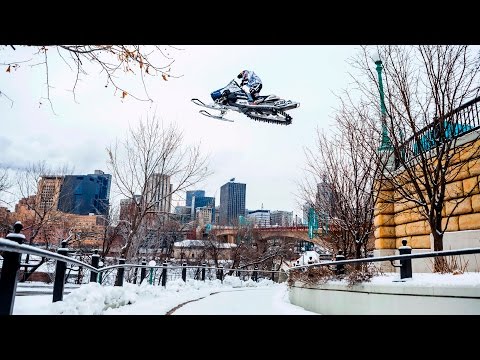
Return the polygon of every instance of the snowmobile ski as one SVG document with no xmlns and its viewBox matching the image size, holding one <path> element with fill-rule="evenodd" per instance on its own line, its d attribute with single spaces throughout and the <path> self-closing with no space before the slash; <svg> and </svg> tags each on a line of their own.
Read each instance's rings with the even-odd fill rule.
<svg viewBox="0 0 480 360">
<path fill-rule="evenodd" d="M 200 110 L 199 113 L 207 117 L 213 118 L 219 120 L 230 122 L 234 122 L 234 120 L 232 120 L 225 118 L 224 117 L 225 112 L 222 112 L 221 115 L 213 115 L 208 112 L 205 110 Z"/>
</svg>

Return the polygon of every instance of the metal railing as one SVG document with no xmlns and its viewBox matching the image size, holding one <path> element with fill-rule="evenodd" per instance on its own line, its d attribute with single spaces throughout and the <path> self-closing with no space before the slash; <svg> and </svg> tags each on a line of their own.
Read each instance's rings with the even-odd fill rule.
<svg viewBox="0 0 480 360">
<path fill-rule="evenodd" d="M 336 275 L 344 274 L 344 265 L 349 264 L 354 264 L 378 262 L 387 261 L 391 262 L 392 266 L 400 268 L 400 279 L 408 278 L 412 278 L 412 269 L 411 260 L 413 259 L 438 257 L 458 255 L 480 254 L 480 247 L 474 248 L 467 248 L 455 250 L 446 250 L 421 253 L 411 254 L 412 248 L 407 245 L 407 240 L 402 240 L 402 246 L 398 248 L 400 255 L 394 255 L 386 256 L 352 259 L 346 259 L 341 250 L 335 257 L 335 260 L 315 263 L 304 265 L 296 265 L 289 269 L 288 272 L 307 268 L 323 266 L 334 266 Z M 400 260 L 400 264 L 394 264 L 394 260 Z"/>
<path fill-rule="evenodd" d="M 188 265 L 184 262 L 181 266 L 177 265 L 170 265 L 165 262 L 160 265 L 147 264 L 144 258 L 141 264 L 127 264 L 123 258 L 119 258 L 119 264 L 102 267 L 99 267 L 100 256 L 96 250 L 92 256 L 91 265 L 68 256 L 69 251 L 66 247 L 67 242 L 63 240 L 62 245 L 56 253 L 22 244 L 25 237 L 20 232 L 23 227 L 18 221 L 14 226 L 15 232 L 8 234 L 7 239 L 0 239 L 0 251 L 3 251 L 3 263 L 0 280 L 0 315 L 12 315 L 19 271 L 21 264 L 21 253 L 42 256 L 56 261 L 55 277 L 53 289 L 53 302 L 64 300 L 63 299 L 67 263 L 78 265 L 90 270 L 90 282 L 97 282 L 101 283 L 105 281 L 104 275 L 116 269 L 114 286 L 123 286 L 125 272 L 135 268 L 133 283 L 137 282 L 139 274 L 141 283 L 148 277 L 148 282 L 152 285 L 156 283 L 166 286 L 167 280 L 170 272 L 170 280 L 182 277 L 182 281 L 186 281 L 187 277 L 199 280 L 216 279 L 223 281 L 227 273 L 240 277 L 258 281 L 261 275 L 275 281 L 275 274 L 284 274 L 289 272 L 313 267 L 326 266 L 335 266 L 335 273 L 339 275 L 345 272 L 344 265 L 385 261 L 390 261 L 392 266 L 400 268 L 400 279 L 412 278 L 412 259 L 457 255 L 480 254 L 480 248 L 470 248 L 455 250 L 436 251 L 425 253 L 411 254 L 412 249 L 407 245 L 407 241 L 403 240 L 398 255 L 356 259 L 346 259 L 341 251 L 336 255 L 335 260 L 294 266 L 286 271 L 274 270 L 263 270 L 252 264 L 249 268 L 235 268 L 213 267 L 206 264 L 196 265 Z M 400 264 L 394 264 L 394 260 L 399 260 Z"/>
<path fill-rule="evenodd" d="M 206 264 L 198 265 L 170 265 L 165 262 L 161 265 L 152 265 L 143 260 L 141 264 L 127 264 L 123 258 L 118 259 L 120 264 L 100 267 L 100 256 L 97 249 L 92 256 L 91 265 L 68 256 L 67 241 L 63 241 L 57 253 L 24 244 L 25 236 L 21 234 L 22 224 L 18 221 L 14 226 L 14 232 L 7 235 L 6 239 L 0 239 L 0 251 L 4 251 L 3 256 L 3 265 L 1 269 L 0 284 L 0 315 L 12 315 L 19 272 L 21 265 L 21 254 L 27 254 L 36 255 L 50 259 L 56 260 L 55 277 L 53 288 L 53 302 L 63 300 L 64 287 L 66 278 L 66 271 L 67 263 L 78 265 L 90 270 L 90 282 L 105 282 L 105 274 L 110 274 L 116 269 L 114 286 L 123 286 L 126 271 L 135 270 L 133 283 L 137 282 L 139 274 L 141 284 L 146 278 L 149 269 L 148 282 L 152 285 L 156 283 L 166 286 L 169 272 L 170 280 L 181 277 L 184 282 L 187 277 L 204 281 L 208 279 L 218 279 L 223 282 L 227 273 L 231 273 L 244 279 L 248 278 L 257 281 L 266 274 L 273 282 L 277 273 L 277 282 L 280 274 L 285 274 L 284 270 L 263 270 L 252 264 L 252 269 L 236 268 L 213 267 Z"/>
<path fill-rule="evenodd" d="M 459 137 L 480 128 L 480 117 L 479 108 L 480 96 L 455 109 L 442 117 L 434 119 L 434 121 L 421 130 L 415 135 L 406 140 L 399 148 L 399 152 L 407 163 L 421 154 L 435 148 L 440 141 L 449 141 Z M 396 167 L 399 167 L 400 162 L 396 160 Z"/>
</svg>

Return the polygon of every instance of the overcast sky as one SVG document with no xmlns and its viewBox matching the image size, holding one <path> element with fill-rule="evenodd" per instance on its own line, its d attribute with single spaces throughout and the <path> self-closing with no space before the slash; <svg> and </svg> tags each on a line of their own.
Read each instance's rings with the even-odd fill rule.
<svg viewBox="0 0 480 360">
<path fill-rule="evenodd" d="M 8 73 L 3 68 L 0 72 L 0 89 L 14 101 L 13 105 L 4 97 L 0 97 L 0 163 L 21 167 L 32 161 L 44 160 L 51 165 L 68 163 L 75 168 L 75 174 L 93 173 L 96 168 L 107 172 L 105 147 L 125 135 L 129 125 L 154 112 L 166 122 L 175 122 L 183 130 L 186 143 L 201 142 L 203 151 L 210 155 L 210 167 L 215 173 L 195 189 L 205 189 L 207 196 L 215 196 L 218 206 L 220 193 L 219 188 L 232 177 L 247 185 L 246 207 L 251 210 L 260 209 L 263 203 L 264 209 L 293 211 L 301 217 L 296 183 L 302 176 L 305 159 L 303 150 L 304 146 L 312 146 L 316 127 L 328 128 L 332 122 L 333 109 L 339 104 L 335 94 L 346 88 L 351 80 L 347 72 L 354 70 L 346 62 L 358 51 L 358 46 L 284 46 L 280 45 L 270 46 L 177 46 L 183 50 L 169 49 L 170 56 L 176 58 L 171 72 L 182 77 L 165 81 L 159 76 L 149 80 L 147 84 L 153 104 L 136 101 L 128 97 L 122 101 L 106 83 L 104 76 L 93 71 L 79 83 L 76 104 L 71 91 L 75 75 L 52 53 L 49 76 L 55 115 L 45 101 L 39 106 L 39 99 L 46 94 L 44 69 L 41 65 L 32 67 L 25 65 Z M 195 97 L 207 102 L 211 101 L 210 93 L 224 86 L 243 69 L 253 69 L 263 80 L 262 94 L 275 94 L 285 99 L 300 102 L 300 107 L 289 112 L 293 118 L 292 125 L 285 126 L 256 122 L 236 113 L 229 114 L 234 123 L 224 122 L 204 117 L 197 112 L 201 109 L 189 101 Z M 31 58 L 35 50 L 19 48 L 15 51 L 2 49 L 2 62 L 8 62 L 11 56 Z M 128 82 L 127 87 L 137 89 Z"/>
</svg>

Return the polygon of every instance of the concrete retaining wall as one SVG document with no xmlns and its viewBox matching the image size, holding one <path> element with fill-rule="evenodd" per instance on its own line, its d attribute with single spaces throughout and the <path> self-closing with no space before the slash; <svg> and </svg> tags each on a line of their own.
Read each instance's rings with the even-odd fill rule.
<svg viewBox="0 0 480 360">
<path fill-rule="evenodd" d="M 474 315 L 480 315 L 480 283 L 475 285 L 425 287 L 425 286 L 410 284 L 406 282 L 393 282 L 389 284 L 366 284 L 350 287 L 340 282 L 314 286 L 304 287 L 297 281 L 289 290 L 289 298 L 291 303 L 302 307 L 307 310 L 326 315 L 401 315 L 405 314 L 418 315 L 445 315 L 449 314 Z"/>
</svg>

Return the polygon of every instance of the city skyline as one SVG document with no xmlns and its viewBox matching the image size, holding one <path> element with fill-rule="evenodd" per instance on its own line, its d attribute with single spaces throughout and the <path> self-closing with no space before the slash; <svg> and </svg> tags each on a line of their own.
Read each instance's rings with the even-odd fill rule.
<svg viewBox="0 0 480 360">
<path fill-rule="evenodd" d="M 100 76 L 82 77 L 77 87 L 75 101 L 72 95 L 72 88 L 75 77 L 60 59 L 51 54 L 49 78 L 53 112 L 48 102 L 41 99 L 46 96 L 44 71 L 38 67 L 23 66 L 10 72 L 1 72 L 2 91 L 13 100 L 13 104 L 2 98 L 0 105 L 5 135 L 0 135 L 0 167 L 25 168 L 29 163 L 44 160 L 52 166 L 67 164 L 74 167 L 75 173 L 86 173 L 94 169 L 103 169 L 107 172 L 105 147 L 123 138 L 129 127 L 137 125 L 140 120 L 155 114 L 166 123 L 174 122 L 183 133 L 185 144 L 202 143 L 202 152 L 210 156 L 209 168 L 213 171 L 213 175 L 193 187 L 203 189 L 218 200 L 220 186 L 234 176 L 237 181 L 250 185 L 245 207 L 258 210 L 263 202 L 271 209 L 289 210 L 301 214 L 301 208 L 297 196 L 297 182 L 301 179 L 304 160 L 303 147 L 313 146 L 316 127 L 328 129 L 334 109 L 338 104 L 336 95 L 348 86 L 351 68 L 346 61 L 355 55 L 357 46 L 282 45 L 254 46 L 197 46 L 179 46 L 180 50 L 169 49 L 170 56 L 175 59 L 172 69 L 172 75 L 182 76 L 165 81 L 159 76 L 145 80 L 154 103 L 137 101 L 127 95 L 124 99 L 110 87 L 105 87 L 106 81 Z M 224 86 L 243 69 L 253 69 L 263 80 L 262 95 L 275 94 L 285 99 L 300 102 L 300 107 L 291 111 L 293 122 L 289 127 L 256 122 L 237 114 L 232 114 L 233 124 L 206 118 L 198 113 L 199 108 L 189 101 L 194 97 L 209 102 L 211 92 Z M 5 49 L 7 58 L 32 56 L 32 49 L 20 47 L 16 51 Z M 112 185 L 112 203 L 120 200 Z M 123 83 L 131 78 L 121 76 Z"/>
</svg>

